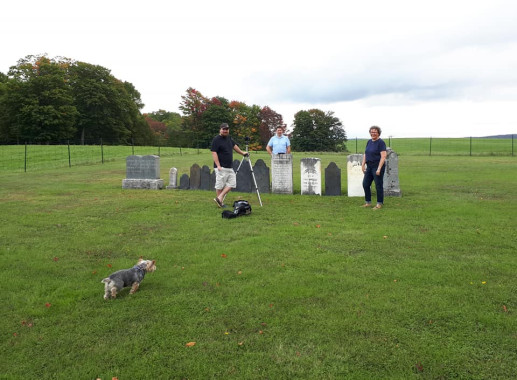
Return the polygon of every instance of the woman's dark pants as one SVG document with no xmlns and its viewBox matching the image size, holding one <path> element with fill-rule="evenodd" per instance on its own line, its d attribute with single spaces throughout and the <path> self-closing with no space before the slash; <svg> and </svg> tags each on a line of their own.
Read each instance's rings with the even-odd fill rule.
<svg viewBox="0 0 517 380">
<path fill-rule="evenodd" d="M 383 165 L 380 175 L 376 175 L 376 171 L 378 167 L 378 163 L 371 163 L 373 164 L 366 163 L 366 170 L 364 174 L 363 183 L 363 187 L 365 195 L 365 203 L 371 203 L 371 186 L 372 182 L 375 182 L 377 201 L 378 204 L 383 204 L 384 195 L 383 186 L 383 180 L 385 169 L 385 165 Z"/>
</svg>

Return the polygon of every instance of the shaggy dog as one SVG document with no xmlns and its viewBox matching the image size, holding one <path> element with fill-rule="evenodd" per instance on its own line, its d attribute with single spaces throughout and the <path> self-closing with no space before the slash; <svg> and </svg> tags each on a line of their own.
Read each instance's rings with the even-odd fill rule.
<svg viewBox="0 0 517 380">
<path fill-rule="evenodd" d="M 155 260 L 143 260 L 141 257 L 136 265 L 129 269 L 120 270 L 103 279 L 101 282 L 105 284 L 105 290 L 104 299 L 115 298 L 118 292 L 125 287 L 131 286 L 130 294 L 135 293 L 144 277 L 147 272 L 154 272 L 156 269 Z"/>
</svg>

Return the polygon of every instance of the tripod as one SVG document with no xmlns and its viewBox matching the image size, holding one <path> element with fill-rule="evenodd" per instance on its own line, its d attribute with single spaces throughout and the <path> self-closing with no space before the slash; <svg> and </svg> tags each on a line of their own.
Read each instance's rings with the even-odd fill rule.
<svg viewBox="0 0 517 380">
<path fill-rule="evenodd" d="M 249 138 L 247 138 L 246 141 L 246 155 L 244 155 L 236 171 L 236 175 L 237 175 L 245 159 L 248 161 L 250 168 L 251 173 L 256 190 L 258 199 L 261 207 L 263 206 L 262 203 L 259 191 L 254 173 L 253 167 L 251 161 L 248 149 L 248 142 Z"/>
</svg>

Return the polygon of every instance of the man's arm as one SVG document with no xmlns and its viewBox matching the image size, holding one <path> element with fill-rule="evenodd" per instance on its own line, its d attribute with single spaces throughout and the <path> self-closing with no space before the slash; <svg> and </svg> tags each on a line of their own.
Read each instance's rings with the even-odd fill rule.
<svg viewBox="0 0 517 380">
<path fill-rule="evenodd" d="M 212 154 L 213 160 L 218 170 L 222 169 L 221 168 L 219 160 L 217 153 L 218 152 L 211 152 Z"/>
</svg>

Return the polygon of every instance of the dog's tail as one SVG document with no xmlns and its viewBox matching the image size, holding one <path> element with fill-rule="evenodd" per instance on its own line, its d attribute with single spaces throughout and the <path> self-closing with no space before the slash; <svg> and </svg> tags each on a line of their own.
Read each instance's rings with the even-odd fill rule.
<svg viewBox="0 0 517 380">
<path fill-rule="evenodd" d="M 108 277 L 109 278 L 104 278 L 101 282 L 101 283 L 105 283 L 107 284 L 111 282 L 112 280 Z"/>
</svg>

